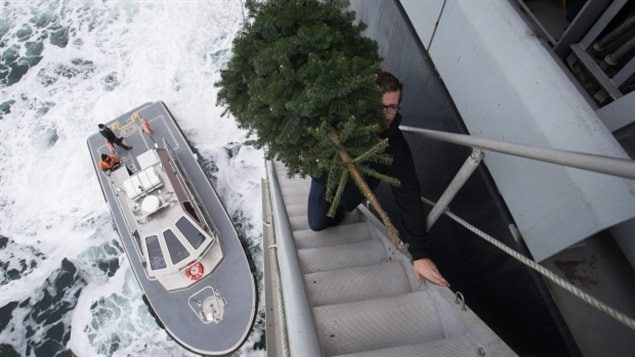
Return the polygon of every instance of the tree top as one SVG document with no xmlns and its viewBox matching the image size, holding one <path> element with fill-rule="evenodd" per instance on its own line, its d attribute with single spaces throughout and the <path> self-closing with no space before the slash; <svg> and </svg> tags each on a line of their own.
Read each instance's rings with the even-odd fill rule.
<svg viewBox="0 0 635 357">
<path fill-rule="evenodd" d="M 354 23 L 355 13 L 346 9 L 347 1 L 287 0 L 272 0 L 263 3 L 248 1 L 249 18 L 233 43 L 233 56 L 221 74 L 218 104 L 226 106 L 241 127 L 257 134 L 257 147 L 266 147 L 267 158 L 277 158 L 287 165 L 290 173 L 319 177 L 344 168 L 338 149 L 345 149 L 353 158 L 366 153 L 365 161 L 387 161 L 382 151 L 368 155 L 369 150 L 382 144 L 376 134 L 387 126 L 381 110 L 381 93 L 374 83 L 381 59 L 377 52 L 377 43 L 361 34 L 365 27 L 364 23 Z M 335 145 L 329 134 L 335 133 L 339 143 Z"/>
</svg>

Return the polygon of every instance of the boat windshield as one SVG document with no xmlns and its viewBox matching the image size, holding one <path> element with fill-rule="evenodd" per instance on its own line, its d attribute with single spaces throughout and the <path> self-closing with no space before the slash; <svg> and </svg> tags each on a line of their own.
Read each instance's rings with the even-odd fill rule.
<svg viewBox="0 0 635 357">
<path fill-rule="evenodd" d="M 205 240 L 205 235 L 199 230 L 185 217 L 181 217 L 176 223 L 177 228 L 181 231 L 183 235 L 188 241 L 194 249 L 198 249 Z"/>
<path fill-rule="evenodd" d="M 147 247 L 150 264 L 152 270 L 164 269 L 166 266 L 165 260 L 160 246 L 158 238 L 156 235 L 152 235 L 145 238 L 146 243 Z"/>
<path fill-rule="evenodd" d="M 172 263 L 172 264 L 176 264 L 187 258 L 190 254 L 172 231 L 173 230 L 169 230 L 164 231 L 163 234 L 168 250 L 168 255 L 169 253 Z"/>
<path fill-rule="evenodd" d="M 205 248 L 203 245 L 206 241 L 210 243 L 211 239 L 201 228 L 186 215 L 180 217 L 173 227 L 163 230 L 161 234 L 145 236 L 144 241 L 148 257 L 147 258 L 152 271 L 166 269 L 169 265 L 170 271 L 174 268 L 179 269 L 178 265 L 189 258 L 195 251 Z"/>
</svg>

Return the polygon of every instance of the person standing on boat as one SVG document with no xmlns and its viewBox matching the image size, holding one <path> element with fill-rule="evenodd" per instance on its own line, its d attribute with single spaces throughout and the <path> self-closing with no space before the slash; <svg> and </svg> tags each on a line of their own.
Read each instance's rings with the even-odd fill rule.
<svg viewBox="0 0 635 357">
<path fill-rule="evenodd" d="M 105 125 L 100 123 L 98 126 L 100 134 L 105 137 L 107 141 L 110 145 L 114 145 L 115 144 L 125 149 L 126 150 L 131 150 L 133 146 L 128 146 L 124 144 L 123 143 L 123 138 L 121 137 L 117 137 L 112 130 Z"/>
<path fill-rule="evenodd" d="M 389 165 L 370 164 L 379 172 L 398 179 L 401 183 L 399 187 L 391 186 L 393 194 L 399 210 L 402 229 L 400 238 L 409 245 L 408 249 L 413 259 L 413 265 L 416 277 L 419 282 L 422 277 L 435 284 L 442 286 L 450 286 L 429 257 L 429 245 L 426 228 L 425 211 L 421 198 L 419 182 L 416 173 L 410 148 L 399 128 L 401 117 L 399 113 L 403 85 L 395 76 L 387 72 L 381 72 L 377 75 L 376 84 L 383 91 L 382 102 L 384 116 L 389 124 L 389 128 L 379 134 L 380 138 L 388 139 L 389 145 L 385 152 L 393 157 L 393 162 Z M 337 225 L 343 221 L 345 214 L 345 210 L 351 211 L 365 200 L 362 194 L 352 181 L 348 182 L 341 197 L 340 202 L 336 215 L 332 218 L 326 216 L 331 204 L 325 199 L 326 187 L 326 178 L 312 178 L 308 201 L 308 220 L 310 228 L 314 231 L 318 231 Z M 367 178 L 370 188 L 374 189 L 380 183 L 376 178 Z"/>
</svg>

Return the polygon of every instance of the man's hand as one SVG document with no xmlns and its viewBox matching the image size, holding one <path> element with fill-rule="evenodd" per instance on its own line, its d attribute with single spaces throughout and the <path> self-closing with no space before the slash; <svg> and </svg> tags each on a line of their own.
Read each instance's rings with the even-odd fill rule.
<svg viewBox="0 0 635 357">
<path fill-rule="evenodd" d="M 423 258 L 414 261 L 413 264 L 415 275 L 418 285 L 421 285 L 421 277 L 435 284 L 440 286 L 449 287 L 449 284 L 444 278 L 438 270 L 436 266 L 433 261 L 427 258 Z"/>
</svg>

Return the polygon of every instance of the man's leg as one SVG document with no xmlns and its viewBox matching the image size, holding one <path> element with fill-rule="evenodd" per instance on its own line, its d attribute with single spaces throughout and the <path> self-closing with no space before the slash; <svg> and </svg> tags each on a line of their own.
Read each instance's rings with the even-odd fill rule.
<svg viewBox="0 0 635 357">
<path fill-rule="evenodd" d="M 311 186 L 308 199 L 308 208 L 307 212 L 309 227 L 314 231 L 319 231 L 338 224 L 344 219 L 345 215 L 344 211 L 342 207 L 338 207 L 335 217 L 331 218 L 327 216 L 328 211 L 332 203 L 327 202 L 325 198 L 326 187 L 313 179 L 311 179 Z"/>
<path fill-rule="evenodd" d="M 120 137 L 115 140 L 115 143 L 119 146 L 125 149 L 126 150 L 130 150 L 133 148 L 130 146 L 126 146 L 128 145 L 123 144 L 123 138 Z"/>
<path fill-rule="evenodd" d="M 346 211 L 350 212 L 354 210 L 357 206 L 366 200 L 362 193 L 350 176 L 340 199 L 340 203 Z M 364 177 L 367 184 L 372 191 L 378 186 L 379 182 L 376 178 L 372 177 Z"/>
</svg>

